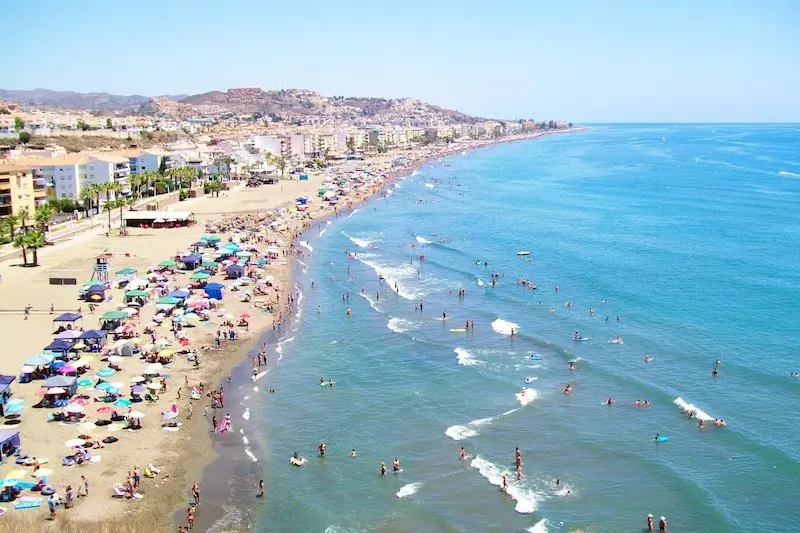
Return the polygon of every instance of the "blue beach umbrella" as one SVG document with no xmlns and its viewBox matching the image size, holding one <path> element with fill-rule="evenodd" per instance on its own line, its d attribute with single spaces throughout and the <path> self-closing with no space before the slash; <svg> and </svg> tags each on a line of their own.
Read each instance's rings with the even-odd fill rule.
<svg viewBox="0 0 800 533">
<path fill-rule="evenodd" d="M 91 387 L 92 385 L 92 381 L 87 378 L 82 378 L 77 381 L 77 385 L 80 387 Z"/>
<path fill-rule="evenodd" d="M 113 388 L 111 384 L 107 382 L 100 382 L 95 388 L 100 391 L 106 391 L 112 388 Z"/>
<path fill-rule="evenodd" d="M 112 376 L 115 375 L 116 371 L 108 367 L 105 367 L 98 370 L 97 370 L 95 374 L 99 377 L 103 378 L 107 378 Z"/>
<path fill-rule="evenodd" d="M 13 403 L 8 402 L 4 408 L 4 412 L 7 414 L 16 414 L 21 412 L 24 408 L 24 404 L 20 403 Z"/>
<path fill-rule="evenodd" d="M 106 390 L 106 392 L 109 394 L 118 394 L 120 391 L 120 389 L 116 387 L 111 387 Z"/>
<path fill-rule="evenodd" d="M 116 407 L 129 407 L 133 404 L 132 403 L 131 401 L 125 398 L 120 398 L 112 404 Z"/>
</svg>

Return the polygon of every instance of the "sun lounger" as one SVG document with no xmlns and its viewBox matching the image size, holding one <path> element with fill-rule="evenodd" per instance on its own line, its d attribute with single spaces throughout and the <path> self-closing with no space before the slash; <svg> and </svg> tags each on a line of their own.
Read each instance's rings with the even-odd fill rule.
<svg viewBox="0 0 800 533">
<path fill-rule="evenodd" d="M 119 498 L 130 497 L 128 493 L 126 492 L 122 486 L 118 485 L 114 485 L 113 487 L 112 485 L 112 497 Z"/>
<path fill-rule="evenodd" d="M 41 498 L 24 498 L 14 503 L 14 508 L 18 510 L 36 508 L 40 507 L 42 503 Z"/>
</svg>

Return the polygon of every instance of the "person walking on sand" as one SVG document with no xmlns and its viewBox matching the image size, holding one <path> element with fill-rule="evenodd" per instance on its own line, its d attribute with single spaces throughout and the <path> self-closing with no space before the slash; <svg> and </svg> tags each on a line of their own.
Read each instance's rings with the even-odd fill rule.
<svg viewBox="0 0 800 533">
<path fill-rule="evenodd" d="M 212 424 L 213 432 L 215 432 L 217 431 L 218 421 L 216 415 L 213 415 L 212 418 Z"/>
<path fill-rule="evenodd" d="M 81 483 L 79 486 L 78 491 L 78 495 L 79 497 L 83 496 L 85 497 L 89 495 L 89 483 L 88 479 L 85 475 L 81 475 Z M 81 489 L 83 489 L 83 492 L 81 492 Z"/>
<path fill-rule="evenodd" d="M 58 501 L 56 495 L 52 494 L 47 501 L 49 512 L 49 520 L 55 520 L 56 514 L 56 508 Z"/>
<path fill-rule="evenodd" d="M 200 491 L 199 486 L 196 481 L 195 483 L 194 481 L 191 491 L 195 502 L 195 506 L 199 506 L 200 504 Z"/>
<path fill-rule="evenodd" d="M 195 518 L 195 508 L 191 507 L 188 507 L 187 511 L 187 515 L 188 529 L 193 529 Z"/>
<path fill-rule="evenodd" d="M 193 414 L 193 406 L 191 402 L 189 402 L 188 405 L 188 411 L 187 420 L 191 419 Z"/>
<path fill-rule="evenodd" d="M 260 498 L 264 498 L 264 484 L 263 480 L 264 479 L 260 480 L 258 485 L 259 489 L 259 496 Z"/>
</svg>

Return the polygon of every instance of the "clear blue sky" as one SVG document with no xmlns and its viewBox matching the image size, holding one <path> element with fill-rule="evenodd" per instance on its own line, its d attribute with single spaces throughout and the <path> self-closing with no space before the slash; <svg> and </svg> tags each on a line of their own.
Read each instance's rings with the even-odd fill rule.
<svg viewBox="0 0 800 533">
<path fill-rule="evenodd" d="M 151 95 L 204 92 L 238 86 L 303 87 L 331 95 L 413 97 L 480 116 L 552 118 L 584 122 L 666 121 L 800 121 L 800 0 L 581 1 L 495 0 L 308 1 L 114 0 L 45 0 L 4 2 L 0 39 L 5 45 L 0 68 L 0 87 L 9 89 L 38 88 Z"/>
</svg>

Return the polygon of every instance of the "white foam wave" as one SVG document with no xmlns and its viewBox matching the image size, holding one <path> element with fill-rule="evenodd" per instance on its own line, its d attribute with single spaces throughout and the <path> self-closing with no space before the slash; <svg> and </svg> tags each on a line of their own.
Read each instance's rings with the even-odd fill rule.
<svg viewBox="0 0 800 533">
<path fill-rule="evenodd" d="M 781 170 L 777 172 L 779 173 L 777 174 L 782 175 L 797 177 L 800 177 L 800 173 L 796 173 L 788 171 L 782 170 Z"/>
<path fill-rule="evenodd" d="M 246 408 L 242 415 L 242 418 L 246 420 L 249 420 L 250 418 L 250 412 L 249 408 Z"/>
<path fill-rule="evenodd" d="M 400 318 L 394 317 L 387 322 L 387 328 L 394 332 L 401 333 L 406 332 L 412 329 L 415 329 L 416 325 L 414 322 Z"/>
<path fill-rule="evenodd" d="M 532 533 L 548 533 L 547 524 L 547 519 L 542 519 L 533 526 L 525 531 Z"/>
<path fill-rule="evenodd" d="M 304 271 L 307 271 L 309 267 L 306 263 L 298 259 L 297 262 L 299 264 L 304 268 Z"/>
<path fill-rule="evenodd" d="M 252 377 L 253 381 L 257 381 L 264 377 L 267 373 L 267 371 L 263 371 Z"/>
<path fill-rule="evenodd" d="M 425 187 L 429 189 L 432 189 L 436 186 L 433 184 L 429 183 L 425 183 Z"/>
<path fill-rule="evenodd" d="M 484 364 L 484 362 L 479 360 L 475 359 L 472 353 L 464 348 L 459 347 L 454 350 L 454 353 L 457 355 L 458 363 L 463 366 L 478 366 Z"/>
<path fill-rule="evenodd" d="M 415 239 L 416 239 L 417 243 L 424 245 L 431 244 L 431 241 L 428 240 L 418 235 L 417 235 Z"/>
<path fill-rule="evenodd" d="M 527 405 L 532 402 L 538 397 L 538 393 L 535 389 L 529 388 L 525 388 L 520 392 L 515 395 L 518 400 L 522 406 Z"/>
<path fill-rule="evenodd" d="M 359 208 L 355 208 L 346 218 L 348 219 L 350 218 L 358 212 L 361 210 Z"/>
<path fill-rule="evenodd" d="M 249 445 L 249 440 L 246 435 L 242 435 L 242 441 L 245 446 Z"/>
<path fill-rule="evenodd" d="M 681 397 L 678 397 L 672 402 L 676 405 L 685 413 L 693 413 L 693 418 L 704 421 L 711 421 L 715 419 L 699 408 L 692 404 L 687 402 Z"/>
<path fill-rule="evenodd" d="M 382 309 L 378 306 L 378 304 L 376 300 L 365 293 L 360 292 L 359 295 L 367 301 L 372 309 L 380 313 L 383 313 Z"/>
<path fill-rule="evenodd" d="M 299 241 L 298 243 L 301 247 L 306 248 L 309 252 L 313 252 L 313 247 L 306 241 Z"/>
<path fill-rule="evenodd" d="M 409 300 L 416 300 L 426 295 L 420 289 L 414 290 L 412 283 L 417 283 L 417 268 L 410 265 L 392 266 L 383 266 L 372 260 L 359 255 L 358 260 L 373 269 L 377 274 L 383 278 L 392 290 L 396 285 L 398 288 L 397 294 L 403 298 Z"/>
<path fill-rule="evenodd" d="M 477 285 L 481 287 L 485 286 L 485 284 L 481 279 L 477 279 Z"/>
<path fill-rule="evenodd" d="M 513 476 L 509 473 L 508 475 L 509 483 L 506 493 L 513 498 L 517 503 L 514 510 L 522 514 L 529 514 L 535 512 L 537 505 L 537 494 L 533 491 L 525 487 L 520 482 L 512 482 Z M 488 480 L 493 485 L 502 487 L 502 476 L 504 471 L 494 464 L 478 456 L 471 461 L 471 466 L 477 469 L 481 476 Z"/>
<path fill-rule="evenodd" d="M 320 231 L 319 236 L 320 238 L 327 232 L 327 228 L 325 228 Z"/>
<path fill-rule="evenodd" d="M 418 170 L 414 170 L 411 174 L 411 176 L 416 176 L 420 174 Z"/>
<path fill-rule="evenodd" d="M 366 239 L 353 237 L 342 231 L 342 235 L 346 237 L 353 243 L 362 248 L 368 248 L 372 245 L 372 241 Z"/>
<path fill-rule="evenodd" d="M 458 441 L 477 436 L 481 427 L 495 420 L 494 416 L 469 422 L 467 425 L 456 425 L 448 427 L 445 432 L 445 435 L 454 440 Z"/>
<path fill-rule="evenodd" d="M 492 322 L 491 326 L 494 331 L 499 334 L 506 335 L 510 335 L 513 329 L 516 333 L 519 329 L 519 327 L 517 324 L 498 318 Z"/>
<path fill-rule="evenodd" d="M 418 482 L 419 483 L 413 483 L 402 486 L 396 494 L 397 498 L 401 498 L 415 494 L 418 490 L 422 483 Z"/>
<path fill-rule="evenodd" d="M 249 447 L 245 447 L 245 452 L 248 457 L 254 462 L 258 462 L 258 461 L 257 457 L 253 454 Z"/>
</svg>

